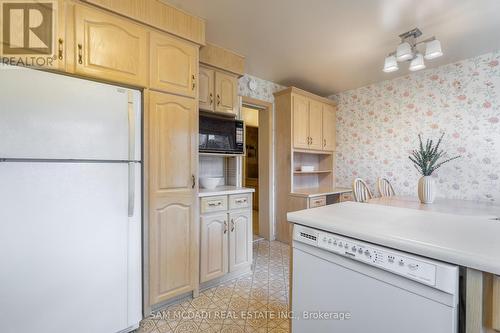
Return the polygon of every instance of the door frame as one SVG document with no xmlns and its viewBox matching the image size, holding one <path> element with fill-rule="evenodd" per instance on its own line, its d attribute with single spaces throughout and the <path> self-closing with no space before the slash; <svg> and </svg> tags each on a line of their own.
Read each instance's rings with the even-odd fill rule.
<svg viewBox="0 0 500 333">
<path fill-rule="evenodd" d="M 245 96 L 241 97 L 241 105 L 259 110 L 258 158 L 259 164 L 258 166 L 259 170 L 258 184 L 259 192 L 259 236 L 263 237 L 267 240 L 275 240 L 274 192 L 274 137 L 273 133 L 274 123 L 274 107 L 273 103 L 268 102 Z"/>
</svg>

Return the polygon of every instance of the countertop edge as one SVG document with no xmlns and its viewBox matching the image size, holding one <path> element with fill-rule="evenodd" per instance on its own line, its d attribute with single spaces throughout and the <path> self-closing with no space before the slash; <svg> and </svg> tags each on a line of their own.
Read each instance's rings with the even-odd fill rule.
<svg viewBox="0 0 500 333">
<path fill-rule="evenodd" d="M 201 197 L 206 197 L 224 195 L 238 194 L 247 193 L 251 193 L 255 192 L 255 189 L 251 188 L 236 188 L 232 189 L 222 189 L 216 190 L 218 189 L 210 190 L 204 190 L 207 192 L 200 192 L 198 193 L 198 197 L 203 198 Z"/>
<path fill-rule="evenodd" d="M 352 189 L 343 188 L 337 190 L 320 192 L 316 193 L 310 193 L 290 192 L 289 194 L 290 196 L 303 197 L 310 198 L 320 196 L 328 195 L 341 194 L 348 193 L 352 192 Z"/>
</svg>

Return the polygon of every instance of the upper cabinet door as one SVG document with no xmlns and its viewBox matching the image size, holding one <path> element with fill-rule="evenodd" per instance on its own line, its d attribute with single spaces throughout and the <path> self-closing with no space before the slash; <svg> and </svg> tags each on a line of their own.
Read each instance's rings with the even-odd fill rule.
<svg viewBox="0 0 500 333">
<path fill-rule="evenodd" d="M 309 105 L 309 138 L 310 136 L 309 148 L 312 149 L 321 150 L 323 146 L 322 126 L 323 118 L 323 104 L 314 100 L 310 100 Z"/>
<path fill-rule="evenodd" d="M 216 98 L 215 105 L 215 111 L 222 112 L 228 112 L 237 113 L 237 103 L 238 80 L 233 76 L 219 72 L 215 72 L 215 92 Z"/>
<path fill-rule="evenodd" d="M 153 89 L 181 95 L 196 98 L 197 94 L 197 80 L 196 80 L 198 65 L 198 47 L 189 43 L 168 35 L 151 32 L 150 45 L 150 55 L 151 66 L 150 75 L 150 87 Z"/>
<path fill-rule="evenodd" d="M 230 219 L 229 252 L 229 272 L 231 272 L 249 267 L 252 262 L 252 222 L 251 211 L 242 211 L 244 212 L 230 213 Z"/>
<path fill-rule="evenodd" d="M 296 95 L 292 95 L 292 115 L 293 137 L 293 144 L 294 148 L 300 148 L 305 149 L 309 148 L 309 103 L 308 99 L 302 96 Z"/>
<path fill-rule="evenodd" d="M 147 86 L 147 32 L 141 26 L 134 24 L 127 20 L 83 6 L 75 5 L 75 49 L 74 53 L 75 73 L 123 83 L 127 83 L 138 86 Z"/>
<path fill-rule="evenodd" d="M 205 110 L 210 111 L 214 111 L 214 88 L 215 74 L 214 70 L 209 69 L 200 67 L 199 76 L 199 108 Z"/>
<path fill-rule="evenodd" d="M 333 106 L 325 104 L 323 111 L 323 150 L 330 151 L 334 151 L 336 144 L 336 124 L 335 109 Z"/>
<path fill-rule="evenodd" d="M 193 176 L 196 180 L 198 141 L 198 113 L 195 100 L 179 96 L 155 92 L 150 92 L 149 106 L 150 158 L 150 189 L 159 195 L 164 193 L 187 194 L 195 191 Z"/>
</svg>

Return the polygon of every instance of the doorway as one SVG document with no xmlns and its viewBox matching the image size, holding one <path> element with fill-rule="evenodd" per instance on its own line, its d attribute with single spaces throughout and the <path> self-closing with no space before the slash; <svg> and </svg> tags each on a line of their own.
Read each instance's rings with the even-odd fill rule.
<svg viewBox="0 0 500 333">
<path fill-rule="evenodd" d="M 274 239 L 273 198 L 273 176 L 272 172 L 273 168 L 272 113 L 272 104 L 263 101 L 252 99 L 244 96 L 242 100 L 241 116 L 245 123 L 245 136 L 246 154 L 242 161 L 243 181 L 243 186 L 255 189 L 253 204 L 253 228 L 254 240 L 264 238 L 269 240 Z"/>
</svg>

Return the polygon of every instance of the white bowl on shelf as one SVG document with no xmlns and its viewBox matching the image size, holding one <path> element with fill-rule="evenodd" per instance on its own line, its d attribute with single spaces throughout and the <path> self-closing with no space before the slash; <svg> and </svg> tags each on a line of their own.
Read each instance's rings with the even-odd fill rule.
<svg viewBox="0 0 500 333">
<path fill-rule="evenodd" d="M 215 189 L 218 185 L 220 181 L 221 178 L 219 177 L 201 177 L 200 180 L 200 184 L 202 188 L 207 189 Z"/>
<path fill-rule="evenodd" d="M 300 169 L 300 171 L 305 172 L 313 172 L 315 168 L 314 167 L 313 165 L 302 165 Z"/>
</svg>

